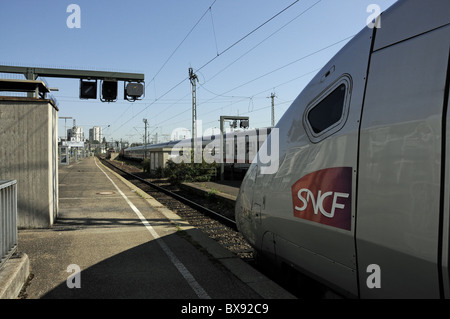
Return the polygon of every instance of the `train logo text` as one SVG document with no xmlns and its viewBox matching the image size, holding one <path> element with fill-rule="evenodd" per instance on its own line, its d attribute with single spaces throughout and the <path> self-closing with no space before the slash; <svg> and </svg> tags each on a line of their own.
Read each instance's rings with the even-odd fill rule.
<svg viewBox="0 0 450 319">
<path fill-rule="evenodd" d="M 322 194 L 321 190 L 318 191 L 317 198 L 315 198 L 314 194 L 308 189 L 303 188 L 298 191 L 298 199 L 302 202 L 302 206 L 295 206 L 294 209 L 300 211 L 305 211 L 308 207 L 309 200 L 311 202 L 315 215 L 317 215 L 319 210 L 324 217 L 333 218 L 335 213 L 336 209 L 345 209 L 345 205 L 337 202 L 339 198 L 347 198 L 351 195 L 347 193 L 333 192 L 326 192 Z M 324 203 L 325 199 L 331 195 L 332 199 L 331 211 L 327 212 L 324 207 Z"/>
<path fill-rule="evenodd" d="M 352 167 L 338 167 L 323 169 L 304 176 L 291 186 L 293 206 L 293 212 L 294 216 L 300 218 L 319 223 L 347 230 L 351 230 L 351 204 L 352 182 Z"/>
</svg>

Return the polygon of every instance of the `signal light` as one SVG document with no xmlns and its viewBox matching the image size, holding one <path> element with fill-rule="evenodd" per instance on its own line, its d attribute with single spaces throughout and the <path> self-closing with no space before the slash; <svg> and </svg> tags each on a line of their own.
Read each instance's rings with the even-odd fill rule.
<svg viewBox="0 0 450 319">
<path fill-rule="evenodd" d="M 97 81 L 86 81 L 80 80 L 80 99 L 96 99 L 97 97 Z"/>
<path fill-rule="evenodd" d="M 240 128 L 248 128 L 249 126 L 249 120 L 240 120 Z"/>
<path fill-rule="evenodd" d="M 139 81 L 139 82 L 124 81 L 124 99 L 125 99 L 131 102 L 142 99 L 145 89 L 144 83 Z M 117 100 L 118 86 L 118 80 L 108 79 L 110 80 L 102 80 L 101 89 L 101 95 L 100 100 L 103 102 L 114 102 Z M 97 99 L 97 80 L 93 81 L 80 79 L 80 99 Z"/>
<path fill-rule="evenodd" d="M 108 80 L 104 80 L 102 83 L 102 96 L 101 101 L 106 102 L 113 102 L 117 100 L 117 81 Z"/>
<path fill-rule="evenodd" d="M 124 92 L 124 99 L 131 101 L 139 100 L 144 94 L 144 86 L 142 83 L 138 82 L 127 82 L 129 83 L 124 82 L 124 87 L 125 85 Z"/>
</svg>

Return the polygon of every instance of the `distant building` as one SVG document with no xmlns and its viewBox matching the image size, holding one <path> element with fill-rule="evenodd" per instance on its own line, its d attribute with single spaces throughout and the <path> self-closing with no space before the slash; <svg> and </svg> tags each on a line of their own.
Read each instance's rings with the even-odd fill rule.
<svg viewBox="0 0 450 319">
<path fill-rule="evenodd" d="M 78 142 L 83 142 L 84 140 L 84 133 L 82 128 L 80 127 L 74 126 L 70 129 L 68 129 L 67 133 L 68 139 L 69 141 Z"/>
<path fill-rule="evenodd" d="M 91 142 L 91 143 L 95 141 L 101 142 L 101 127 L 97 126 L 92 127 L 94 128 L 89 129 L 89 142 Z"/>
</svg>

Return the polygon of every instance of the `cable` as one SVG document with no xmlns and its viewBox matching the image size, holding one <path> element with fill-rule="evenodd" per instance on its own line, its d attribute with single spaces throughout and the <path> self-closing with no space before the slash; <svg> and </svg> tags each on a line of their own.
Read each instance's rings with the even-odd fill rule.
<svg viewBox="0 0 450 319">
<path fill-rule="evenodd" d="M 153 82 L 156 77 L 162 70 L 169 61 L 180 47 L 189 36 L 196 27 L 201 21 L 204 17 L 211 9 L 217 0 L 214 0 L 213 2 L 203 14 L 200 18 L 194 25 L 187 34 L 184 38 L 175 49 L 171 54 L 166 60 L 147 85 L 146 84 L 146 88 L 152 82 Z M 212 14 L 211 17 L 212 19 Z"/>
<path fill-rule="evenodd" d="M 316 51 L 302 57 L 271 71 L 251 80 L 237 86 L 221 94 L 217 94 L 209 90 L 202 86 L 206 90 L 217 96 L 202 103 L 197 104 L 199 105 L 204 104 L 214 99 L 218 96 L 225 97 L 231 97 L 225 95 L 230 92 L 248 84 L 264 77 L 289 66 L 297 62 L 320 52 L 331 47 L 349 39 L 353 37 L 353 36 L 344 39 L 336 42 Z M 301 0 L 297 0 L 276 14 L 256 28 L 238 40 L 221 52 L 215 57 L 210 60 L 198 69 L 197 72 L 208 65 L 218 57 L 220 56 L 242 41 L 253 33 L 291 7 L 295 4 Z M 190 78 L 188 76 L 181 81 L 166 92 L 128 120 L 120 126 L 117 130 L 121 128 L 130 121 L 160 100 L 162 98 L 168 94 L 187 80 Z M 303 12 L 300 15 L 307 11 L 317 4 L 320 0 L 319 0 Z M 185 113 L 191 109 L 189 108 L 182 112 L 177 115 L 178 116 Z M 160 122 L 159 121 L 158 125 L 165 122 L 164 120 Z M 159 115 L 168 109 L 167 107 L 164 111 L 158 114 Z M 249 99 L 251 97 L 245 97 L 245 99 Z M 273 35 L 269 35 L 266 39 L 272 36 Z M 281 28 L 275 32 L 276 34 Z M 180 102 L 184 97 L 179 100 Z M 207 12 L 211 8 L 208 8 Z M 296 19 L 290 20 L 292 21 Z M 202 18 L 206 13 L 202 17 Z"/>
<path fill-rule="evenodd" d="M 229 92 L 237 89 L 248 84 L 264 77 L 273 73 L 289 66 L 304 59 L 320 52 L 326 49 L 345 41 L 352 38 L 354 36 L 351 36 L 344 39 L 334 43 L 330 45 L 298 59 L 282 66 L 278 68 L 264 74 L 254 79 L 244 83 L 222 94 L 225 94 Z"/>
<path fill-rule="evenodd" d="M 208 81 L 209 82 L 225 70 L 238 61 L 246 55 L 255 49 L 267 40 L 283 29 L 291 23 L 297 19 L 315 6 L 320 2 L 323 0 L 319 0 L 316 2 L 289 21 L 272 33 L 257 44 L 240 56 L 232 62 L 226 66 L 210 78 Z"/>
<path fill-rule="evenodd" d="M 296 0 L 288 6 L 270 18 L 260 25 L 232 44 L 224 50 L 216 55 L 215 57 L 211 59 L 195 71 L 197 72 L 204 68 L 205 67 L 217 58 L 245 39 L 252 34 L 268 23 L 287 10 L 301 0 Z"/>
<path fill-rule="evenodd" d="M 240 56 L 232 62 L 218 72 L 206 82 L 210 81 L 225 70 L 249 53 L 255 49 L 264 42 L 283 29 L 315 6 L 320 2 L 323 0 L 319 0 L 304 10 L 299 14 L 272 33 L 257 44 Z M 224 97 L 237 98 L 235 97 L 243 98 L 247 98 L 251 99 L 251 97 L 237 96 L 227 96 L 223 94 L 218 94 L 213 92 L 200 83 L 199 83 L 201 87 L 210 93 L 217 96 Z M 293 5 L 292 3 L 291 6 Z M 209 99 L 208 102 L 210 101 Z"/>
<path fill-rule="evenodd" d="M 239 85 L 221 94 L 214 94 L 217 96 L 226 96 L 226 94 L 253 82 L 260 79 L 273 73 L 289 66 L 302 60 L 312 56 L 318 53 L 338 44 L 354 37 L 354 35 L 352 35 L 327 46 L 299 58 L 273 70 L 266 73 L 253 79 Z M 214 97 L 204 102 L 197 104 L 200 105 L 206 103 L 216 98 L 217 97 Z"/>
<path fill-rule="evenodd" d="M 215 30 L 213 17 L 211 7 L 209 8 L 210 14 L 212 25 L 213 33 L 215 41 L 216 51 L 218 55 L 219 53 L 218 47 L 216 34 Z"/>
<path fill-rule="evenodd" d="M 201 69 L 205 67 L 217 58 L 245 39 L 265 25 L 287 10 L 301 0 L 296 0 L 288 6 L 283 9 L 260 25 L 235 42 L 206 63 L 203 66 L 196 70 L 198 73 Z M 152 79 L 146 86 L 154 80 L 157 74 L 159 74 L 162 69 L 185 40 L 203 18 L 206 14 L 211 8 L 217 0 L 214 1 L 197 22 L 192 29 L 191 29 L 183 40 L 169 57 L 157 73 Z M 185 78 L 169 90 L 146 107 L 141 111 L 135 115 L 119 127 L 117 130 L 124 126 L 127 123 L 147 109 L 161 98 L 168 94 L 181 84 L 189 78 Z"/>
<path fill-rule="evenodd" d="M 200 87 L 201 87 L 206 91 L 214 95 L 227 98 L 249 98 L 251 97 L 243 96 L 227 96 L 222 94 L 218 94 L 208 89 L 203 85 L 199 82 Z"/>
<path fill-rule="evenodd" d="M 318 68 L 314 70 L 303 74 L 292 79 L 277 85 L 277 86 L 264 90 L 255 94 L 251 97 L 242 97 L 240 100 L 232 102 L 229 104 L 225 106 L 221 106 L 221 107 L 210 110 L 209 112 L 203 113 L 203 115 L 207 115 L 212 113 L 216 111 L 240 102 L 247 99 L 254 99 L 254 96 L 261 94 L 279 87 L 311 74 L 316 72 L 320 70 L 320 68 Z M 181 115 L 191 110 L 191 106 L 175 116 L 172 116 L 170 119 L 172 119 Z M 156 125 L 160 125 L 164 123 L 169 119 L 165 119 L 157 123 Z M 172 122 L 167 123 L 173 125 L 185 121 L 183 120 L 182 121 Z M 247 113 L 257 111 L 261 109 L 255 109 L 257 110 L 248 111 Z M 284 104 L 289 102 L 290 101 L 287 101 L 283 102 L 278 104 Z M 263 108 L 267 108 L 272 106 L 267 106 Z M 211 122 L 207 122 L 205 123 L 209 123 Z M 207 101 L 208 102 L 211 100 Z"/>
</svg>

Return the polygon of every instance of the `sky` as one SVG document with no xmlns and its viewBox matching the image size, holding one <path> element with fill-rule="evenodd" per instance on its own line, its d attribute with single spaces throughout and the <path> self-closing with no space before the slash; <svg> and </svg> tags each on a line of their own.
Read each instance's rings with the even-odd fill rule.
<svg viewBox="0 0 450 319">
<path fill-rule="evenodd" d="M 48 86 L 59 90 L 52 93 L 58 103 L 59 117 L 72 117 L 88 137 L 89 128 L 101 125 L 103 135 L 109 141 L 143 142 L 145 118 L 148 122 L 148 132 L 151 140 L 160 142 L 174 138 L 174 132 L 189 132 L 192 126 L 192 94 L 188 71 L 191 67 L 198 78 L 196 95 L 197 101 L 197 120 L 201 121 L 203 133 L 219 127 L 219 116 L 248 116 L 251 128 L 267 127 L 271 125 L 271 94 L 275 95 L 275 124 L 307 84 L 329 59 L 366 25 L 367 19 L 374 11 L 368 11 L 369 4 L 377 4 L 382 12 L 393 4 L 395 0 L 148 0 L 119 1 L 115 0 L 18 0 L 12 1 L 0 0 L 0 65 L 5 65 L 141 73 L 145 74 L 145 96 L 140 101 L 130 102 L 123 99 L 123 82 L 118 83 L 118 101 L 110 103 L 79 99 L 79 79 L 43 78 Z M 66 129 L 73 125 L 72 120 L 59 119 L 59 136 L 64 137 Z M 1 73 L 0 78 L 24 79 L 22 75 Z M 71 3 L 79 7 L 79 15 L 73 20 L 77 12 L 70 8 Z"/>
</svg>

